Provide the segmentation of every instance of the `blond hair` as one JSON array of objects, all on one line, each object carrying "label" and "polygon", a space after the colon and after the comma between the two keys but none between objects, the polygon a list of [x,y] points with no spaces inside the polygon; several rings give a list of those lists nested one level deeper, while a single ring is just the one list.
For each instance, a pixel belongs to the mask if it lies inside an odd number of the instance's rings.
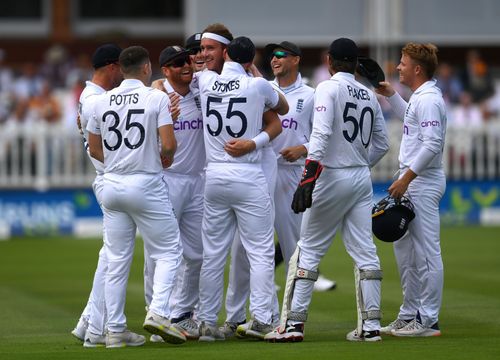
[{"label": "blond hair", "polygon": [[426,75],[429,79],[433,77],[438,64],[438,60],[437,55],[438,49],[436,45],[430,43],[424,44],[414,43],[410,42],[404,46],[401,52],[409,57],[413,60],[419,65],[423,68]]}]

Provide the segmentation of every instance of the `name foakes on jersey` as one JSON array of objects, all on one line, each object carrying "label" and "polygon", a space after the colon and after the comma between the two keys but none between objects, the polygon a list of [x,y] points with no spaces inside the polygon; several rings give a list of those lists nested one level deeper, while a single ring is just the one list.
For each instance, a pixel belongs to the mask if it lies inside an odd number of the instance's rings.
[{"label": "name foakes on jersey", "polygon": [[123,95],[117,94],[119,95],[111,95],[109,105],[122,105],[137,104],[139,100],[139,94],[137,93],[133,93],[131,94],[127,94]]},{"label": "name foakes on jersey", "polygon": [[370,100],[370,96],[368,91],[364,89],[361,89],[353,87],[349,85],[347,85],[347,87],[349,95],[356,99],[361,100],[365,100],[369,101]]},{"label": "name foakes on jersey", "polygon": [[226,92],[236,90],[240,88],[240,84],[239,80],[233,80],[226,83],[221,82],[219,81],[215,81],[212,87],[213,92],[214,91],[221,92]]}]

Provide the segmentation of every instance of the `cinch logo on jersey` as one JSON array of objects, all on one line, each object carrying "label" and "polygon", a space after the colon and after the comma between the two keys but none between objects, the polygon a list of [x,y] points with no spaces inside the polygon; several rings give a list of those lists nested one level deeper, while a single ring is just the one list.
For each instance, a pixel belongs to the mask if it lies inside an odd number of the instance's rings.
[{"label": "cinch logo on jersey", "polygon": [[290,129],[297,130],[298,129],[298,125],[297,120],[296,122],[293,118],[287,119],[286,118],[281,120],[283,129],[284,128],[288,128]]},{"label": "cinch logo on jersey", "polygon": [[368,91],[364,89],[360,89],[352,87],[348,85],[347,86],[347,90],[348,88],[349,95],[356,99],[361,100],[370,100],[370,97]]},{"label": "cinch logo on jersey", "polygon": [[320,106],[315,107],[315,111],[318,112],[326,112],[326,107],[322,105]]},{"label": "cinch logo on jersey", "polygon": [[407,125],[404,125],[403,128],[403,134],[408,135],[409,133],[409,129]]},{"label": "cinch logo on jersey", "polygon": [[191,120],[186,120],[178,121],[174,123],[174,129],[175,131],[184,130],[193,130],[202,129],[203,125],[202,119],[198,118],[199,119]]},{"label": "cinch logo on jersey", "polygon": [[440,122],[436,120],[431,120],[433,121],[425,121],[421,122],[421,127],[429,127],[440,126]]},{"label": "cinch logo on jersey", "polygon": [[221,92],[225,92],[234,90],[239,89],[240,83],[239,85],[239,80],[233,80],[226,83],[225,83],[217,81],[213,84],[212,89],[214,91]]},{"label": "cinch logo on jersey", "polygon": [[120,105],[137,104],[139,99],[139,94],[137,93],[132,93],[134,94],[130,94],[120,95],[121,94],[115,95],[111,95],[110,98],[110,106],[113,104]]}]

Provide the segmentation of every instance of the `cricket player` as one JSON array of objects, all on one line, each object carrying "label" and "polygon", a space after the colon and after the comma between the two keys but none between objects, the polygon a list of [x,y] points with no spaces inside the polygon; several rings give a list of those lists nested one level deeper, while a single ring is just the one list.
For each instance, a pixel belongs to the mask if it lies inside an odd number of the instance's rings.
[{"label": "cricket player", "polygon": [[[309,146],[309,140],[312,128],[314,97],[314,89],[303,83],[299,68],[300,59],[302,54],[298,46],[288,41],[284,41],[277,44],[268,44],[265,49],[271,60],[271,68],[276,78],[270,84],[284,93],[289,104],[291,104],[289,113],[280,117],[283,128],[283,133],[273,141],[273,147],[278,159],[278,172],[275,199],[276,207],[275,228],[279,243],[277,250],[281,251],[283,259],[287,265],[300,237],[300,226],[302,219],[302,214],[295,214],[290,207],[290,201],[295,190],[295,184],[300,180],[302,171]],[[324,291],[334,289],[336,285],[335,281],[330,280],[320,274],[314,284],[314,291]]]},{"label": "cricket player", "polygon": [[397,116],[403,119],[403,134],[399,155],[399,166],[400,176],[389,188],[390,195],[396,199],[404,195],[410,198],[415,208],[415,218],[409,225],[408,232],[406,236],[394,243],[394,251],[399,271],[403,293],[403,301],[397,319],[381,329],[382,333],[387,333],[397,336],[417,337],[438,336],[442,335],[437,322],[441,305],[443,288],[443,264],[441,255],[439,203],[445,191],[446,181],[442,162],[447,122],[446,107],[442,94],[433,78],[438,63],[436,46],[429,44],[408,43],[402,50],[401,60],[397,67],[400,83],[407,86],[413,93],[408,102],[404,101],[388,82],[383,82],[376,92],[386,96]]},{"label": "cricket player", "polygon": [[[203,139],[203,124],[200,99],[197,90],[190,87],[193,75],[192,61],[190,51],[179,46],[169,46],[162,51],[159,58],[160,67],[165,77],[163,87],[167,94],[176,94],[180,99],[179,103],[180,113],[174,124],[174,132],[177,142],[177,147],[175,159],[172,165],[164,170],[164,177],[169,185],[169,196],[179,224],[181,242],[183,250],[183,255],[171,301],[171,320],[175,327],[189,339],[197,339],[199,324],[193,319],[194,311],[199,299],[199,277],[202,261],[203,251],[201,235],[201,228],[203,209],[205,151]],[[146,290],[146,303],[150,305],[152,292],[152,276],[154,272],[153,263],[145,256],[145,264]],[[158,336],[152,336],[151,341],[164,341]]]},{"label": "cricket player", "polygon": [[201,49],[201,39],[202,33],[195,33],[189,37],[186,41],[185,46],[186,50],[190,50],[190,58],[192,67],[194,72],[202,71],[205,66],[205,58]]},{"label": "cricket player", "polygon": [[[118,86],[122,79],[122,75],[118,63],[121,48],[114,44],[104,44],[96,49],[92,57],[92,64],[95,70],[91,80],[86,82],[86,86],[82,92],[79,99],[78,126],[82,133],[84,145],[91,161],[96,171],[96,177],[92,185],[97,200],[103,212],[105,211],[102,205],[102,196],[104,164],[90,156],[88,152],[88,132],[86,127],[91,116],[92,102],[95,97]],[[83,342],[84,347],[97,347],[105,345],[105,328],[106,316],[104,296],[104,284],[107,267],[107,261],[105,248],[106,240],[106,232],[103,227],[103,246],[99,252],[98,262],[93,281],[92,289],[87,304],[81,315],[77,326],[73,329],[72,334]]]},{"label": "cricket player", "polygon": [[[122,51],[118,60],[124,79],[120,86],[100,96],[94,103],[94,115],[88,123],[90,155],[104,163],[104,186],[101,199],[105,208],[104,221],[107,235],[106,252],[108,263],[105,281],[106,307],[108,315],[106,347],[142,346],[146,338],[128,330],[124,313],[126,287],[132,259],[137,225],[143,237],[145,249],[155,264],[152,299],[144,324],[145,329],[162,337],[166,342],[181,343],[186,341],[185,336],[172,326],[169,320],[170,314],[169,302],[182,252],[179,236],[179,228],[168,195],[168,188],[162,173],[162,163],[168,167],[173,163],[176,146],[173,125],[170,113],[168,96],[160,91],[147,87],[152,74],[148,51],[140,46],[132,46]],[[158,147],[159,139],[161,144],[161,156]]]},{"label": "cricket player", "polygon": [[[231,315],[220,329],[224,334],[226,338],[233,336],[236,330],[237,326],[246,323],[246,312],[245,307],[249,292],[249,262],[245,251],[241,243],[237,230],[235,236],[231,250],[231,265],[229,279],[229,284],[238,283],[234,286],[229,285],[227,295],[230,299],[234,294],[242,303],[226,302],[226,313],[233,314],[235,319],[241,319],[235,322]],[[203,31],[200,42],[201,49],[201,53],[207,69],[221,74],[224,63],[224,52],[233,37],[228,28],[224,24],[216,23],[207,26]],[[277,165],[275,156],[271,144],[267,144],[262,147],[261,152],[261,163],[268,186],[269,190],[273,217],[274,215],[274,206],[273,201],[277,170]],[[278,116],[275,111],[267,111],[263,114],[264,122],[274,122],[279,121]],[[277,319],[279,316],[279,306],[276,298],[273,302],[273,317]],[[251,65],[247,70],[252,76],[262,77],[255,66]],[[240,150],[236,148],[228,148],[232,156],[242,156]],[[194,74],[192,85],[198,88],[198,77],[203,73],[199,72]],[[188,39],[187,43],[196,45],[196,34]],[[235,265],[246,270],[242,271],[234,271]],[[233,303],[235,311],[231,311],[229,307]]]},{"label": "cricket player", "polygon": [[265,336],[266,340],[273,342],[292,342],[303,341],[304,327],[320,260],[328,250],[338,230],[342,231],[343,241],[347,251],[354,261],[356,270],[360,273],[356,286],[360,294],[358,304],[358,328],[346,335],[349,341],[380,341],[380,285],[381,275],[380,264],[373,241],[371,227],[372,187],[369,168],[378,162],[389,148],[384,119],[378,102],[373,92],[355,80],[354,75],[357,62],[358,48],[352,40],[342,37],[332,42],[329,48],[329,64],[332,77],[318,85],[315,95],[313,127],[304,172],[293,198],[292,208],[296,213],[305,211],[302,221],[300,239],[290,260],[280,327]]},{"label": "cricket player", "polygon": [[[207,160],[204,213],[202,228],[204,254],[200,283],[200,310],[197,318],[201,321],[200,332],[200,341],[224,340],[224,334],[215,326],[221,305],[224,267],[226,258],[237,228],[250,262],[250,309],[255,318],[254,329],[263,332],[271,327],[272,312],[271,305],[274,288],[274,256],[272,210],[268,186],[262,170],[260,149],[281,131],[281,125],[277,117],[274,122],[266,122],[262,132],[262,117],[265,106],[285,114],[288,110],[286,100],[278,95],[264,79],[249,77],[246,72],[251,65],[255,54],[255,47],[249,38],[241,37],[228,42],[223,50],[225,61],[221,74],[209,71],[202,72],[199,77],[199,86],[204,118],[204,136]],[[204,38],[222,40],[220,35],[204,32],[202,38],[202,48]],[[206,56],[207,67],[220,59]]]}]

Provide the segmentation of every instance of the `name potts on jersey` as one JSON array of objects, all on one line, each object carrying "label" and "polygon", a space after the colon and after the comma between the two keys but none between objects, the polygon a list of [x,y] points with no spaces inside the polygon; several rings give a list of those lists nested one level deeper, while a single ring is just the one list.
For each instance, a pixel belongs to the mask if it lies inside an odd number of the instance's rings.
[{"label": "name potts on jersey", "polygon": [[131,94],[122,94],[124,95],[119,94],[115,95],[111,95],[110,98],[109,105],[122,105],[137,104],[139,100],[139,94],[137,93],[133,93]]}]

